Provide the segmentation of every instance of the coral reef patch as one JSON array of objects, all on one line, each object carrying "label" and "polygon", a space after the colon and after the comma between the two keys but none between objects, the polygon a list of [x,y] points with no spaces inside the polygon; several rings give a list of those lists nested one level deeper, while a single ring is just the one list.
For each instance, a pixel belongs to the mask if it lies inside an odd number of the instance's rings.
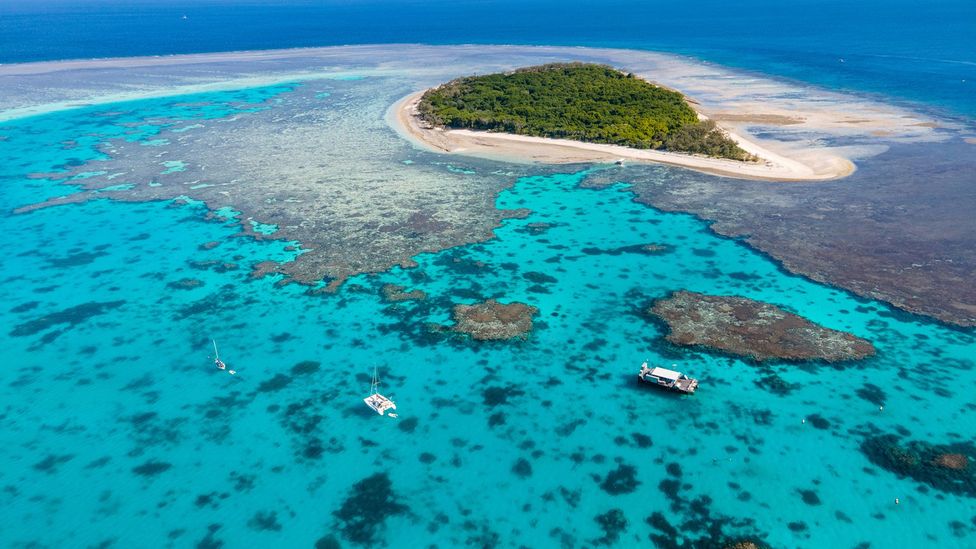
[{"label": "coral reef patch", "polygon": [[666,322],[670,330],[666,340],[676,345],[702,347],[761,361],[777,359],[794,360],[821,360],[831,362],[860,359],[874,355],[876,351],[871,343],[852,334],[823,327],[771,304],[740,297],[707,295],[688,291],[677,291],[667,298],[656,301],[647,312]]},{"label": "coral reef patch", "polygon": [[389,302],[398,302],[416,300],[424,300],[427,296],[425,292],[421,290],[407,290],[403,285],[387,284],[381,288],[384,299]]},{"label": "coral reef patch", "polygon": [[507,340],[526,337],[533,327],[533,318],[538,312],[538,308],[522,303],[516,302],[505,304],[492,299],[483,302],[470,305],[459,304],[454,307],[453,315],[455,323],[452,329],[457,332],[467,334],[477,340]]},{"label": "coral reef patch", "polygon": [[125,301],[120,300],[107,302],[91,302],[67,308],[61,311],[51,313],[15,326],[10,332],[10,336],[19,337],[33,335],[58,325],[65,324],[73,326],[83,322],[94,316],[100,315],[123,305]]},{"label": "coral reef patch", "polygon": [[976,498],[976,468],[972,465],[976,457],[976,446],[972,442],[956,443],[940,445],[922,441],[910,441],[903,443],[897,435],[887,434],[865,438],[861,445],[861,450],[872,463],[900,477],[908,477],[943,491]]}]

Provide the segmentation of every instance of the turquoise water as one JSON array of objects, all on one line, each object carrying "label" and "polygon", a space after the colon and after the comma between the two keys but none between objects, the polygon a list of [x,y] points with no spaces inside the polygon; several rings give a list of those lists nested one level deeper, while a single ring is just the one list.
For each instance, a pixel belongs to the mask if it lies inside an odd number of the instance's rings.
[{"label": "turquoise water", "polygon": [[[5,360],[0,375],[0,445],[3,449],[0,541],[12,546],[292,546],[375,545],[502,546],[667,545],[669,524],[683,529],[686,545],[704,546],[738,536],[757,537],[776,547],[891,546],[968,546],[974,529],[972,497],[906,479],[871,464],[860,448],[866,438],[880,433],[939,444],[971,441],[974,336],[784,273],[774,262],[733,240],[718,238],[700,220],[636,204],[624,181],[602,190],[578,187],[588,171],[521,178],[499,196],[497,207],[531,209],[527,218],[506,220],[489,241],[416,257],[418,267],[353,278],[335,294],[307,295],[304,288],[248,276],[254,263],[293,258],[292,243],[244,238],[233,220],[206,220],[203,205],[179,202],[124,203],[101,200],[12,215],[13,208],[67,193],[63,186],[27,175],[61,170],[99,156],[98,143],[117,136],[152,144],[161,126],[248,112],[289,86],[108,105],[12,122],[0,129],[0,222],[7,258],[0,282],[0,340]],[[878,356],[852,365],[759,364],[671,347],[641,311],[652,300],[680,289],[761,299],[875,342]],[[491,298],[529,303],[539,309],[534,331],[523,342],[479,343],[432,328],[450,322],[451,306]],[[674,364],[703,382],[698,395],[683,399],[636,388],[634,375],[641,361]],[[379,418],[362,404],[374,364],[399,408],[399,419]],[[379,289],[388,282],[427,292],[427,300],[387,303]],[[216,371],[209,360],[212,336],[237,377]],[[461,181],[479,166],[457,163],[450,167]],[[658,254],[635,253],[643,243],[663,246]],[[415,155],[413,162],[438,162],[437,156]]]}]

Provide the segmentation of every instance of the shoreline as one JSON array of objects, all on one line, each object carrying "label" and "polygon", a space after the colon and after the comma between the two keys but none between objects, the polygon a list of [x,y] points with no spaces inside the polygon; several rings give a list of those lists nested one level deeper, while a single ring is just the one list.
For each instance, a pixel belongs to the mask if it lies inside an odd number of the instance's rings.
[{"label": "shoreline", "polygon": [[429,127],[417,116],[417,105],[425,90],[412,93],[396,102],[387,112],[386,121],[400,135],[418,147],[432,152],[461,155],[524,164],[613,163],[623,161],[671,165],[713,175],[743,179],[773,181],[825,181],[843,178],[853,173],[856,168],[852,161],[821,148],[810,148],[804,151],[804,161],[775,152],[720,125],[741,148],[760,158],[760,162],[752,163],[664,151],[636,149],[623,146],[493,132]]}]

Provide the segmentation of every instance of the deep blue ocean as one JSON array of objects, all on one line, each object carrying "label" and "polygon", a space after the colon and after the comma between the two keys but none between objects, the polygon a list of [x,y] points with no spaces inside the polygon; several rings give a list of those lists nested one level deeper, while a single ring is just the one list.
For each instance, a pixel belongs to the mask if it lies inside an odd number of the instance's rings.
[{"label": "deep blue ocean", "polygon": [[605,46],[678,52],[728,65],[840,89],[883,94],[889,97],[917,102],[955,115],[976,116],[976,1],[946,0],[924,3],[908,0],[749,0],[741,2],[702,0],[692,4],[662,0],[588,2],[553,0],[368,0],[278,1],[202,0],[5,0],[0,3],[0,63],[102,57],[116,57],[354,44],[405,42],[439,44],[476,43]]}]

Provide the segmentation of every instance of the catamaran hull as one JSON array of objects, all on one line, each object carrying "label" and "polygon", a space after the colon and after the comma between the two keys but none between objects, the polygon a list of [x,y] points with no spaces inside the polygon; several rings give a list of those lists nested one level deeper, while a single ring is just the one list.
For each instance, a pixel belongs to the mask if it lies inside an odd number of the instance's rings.
[{"label": "catamaran hull", "polygon": [[383,396],[378,394],[373,394],[363,400],[365,404],[380,415],[386,415],[386,411],[391,411],[391,416],[396,410],[396,406],[394,402]]}]

